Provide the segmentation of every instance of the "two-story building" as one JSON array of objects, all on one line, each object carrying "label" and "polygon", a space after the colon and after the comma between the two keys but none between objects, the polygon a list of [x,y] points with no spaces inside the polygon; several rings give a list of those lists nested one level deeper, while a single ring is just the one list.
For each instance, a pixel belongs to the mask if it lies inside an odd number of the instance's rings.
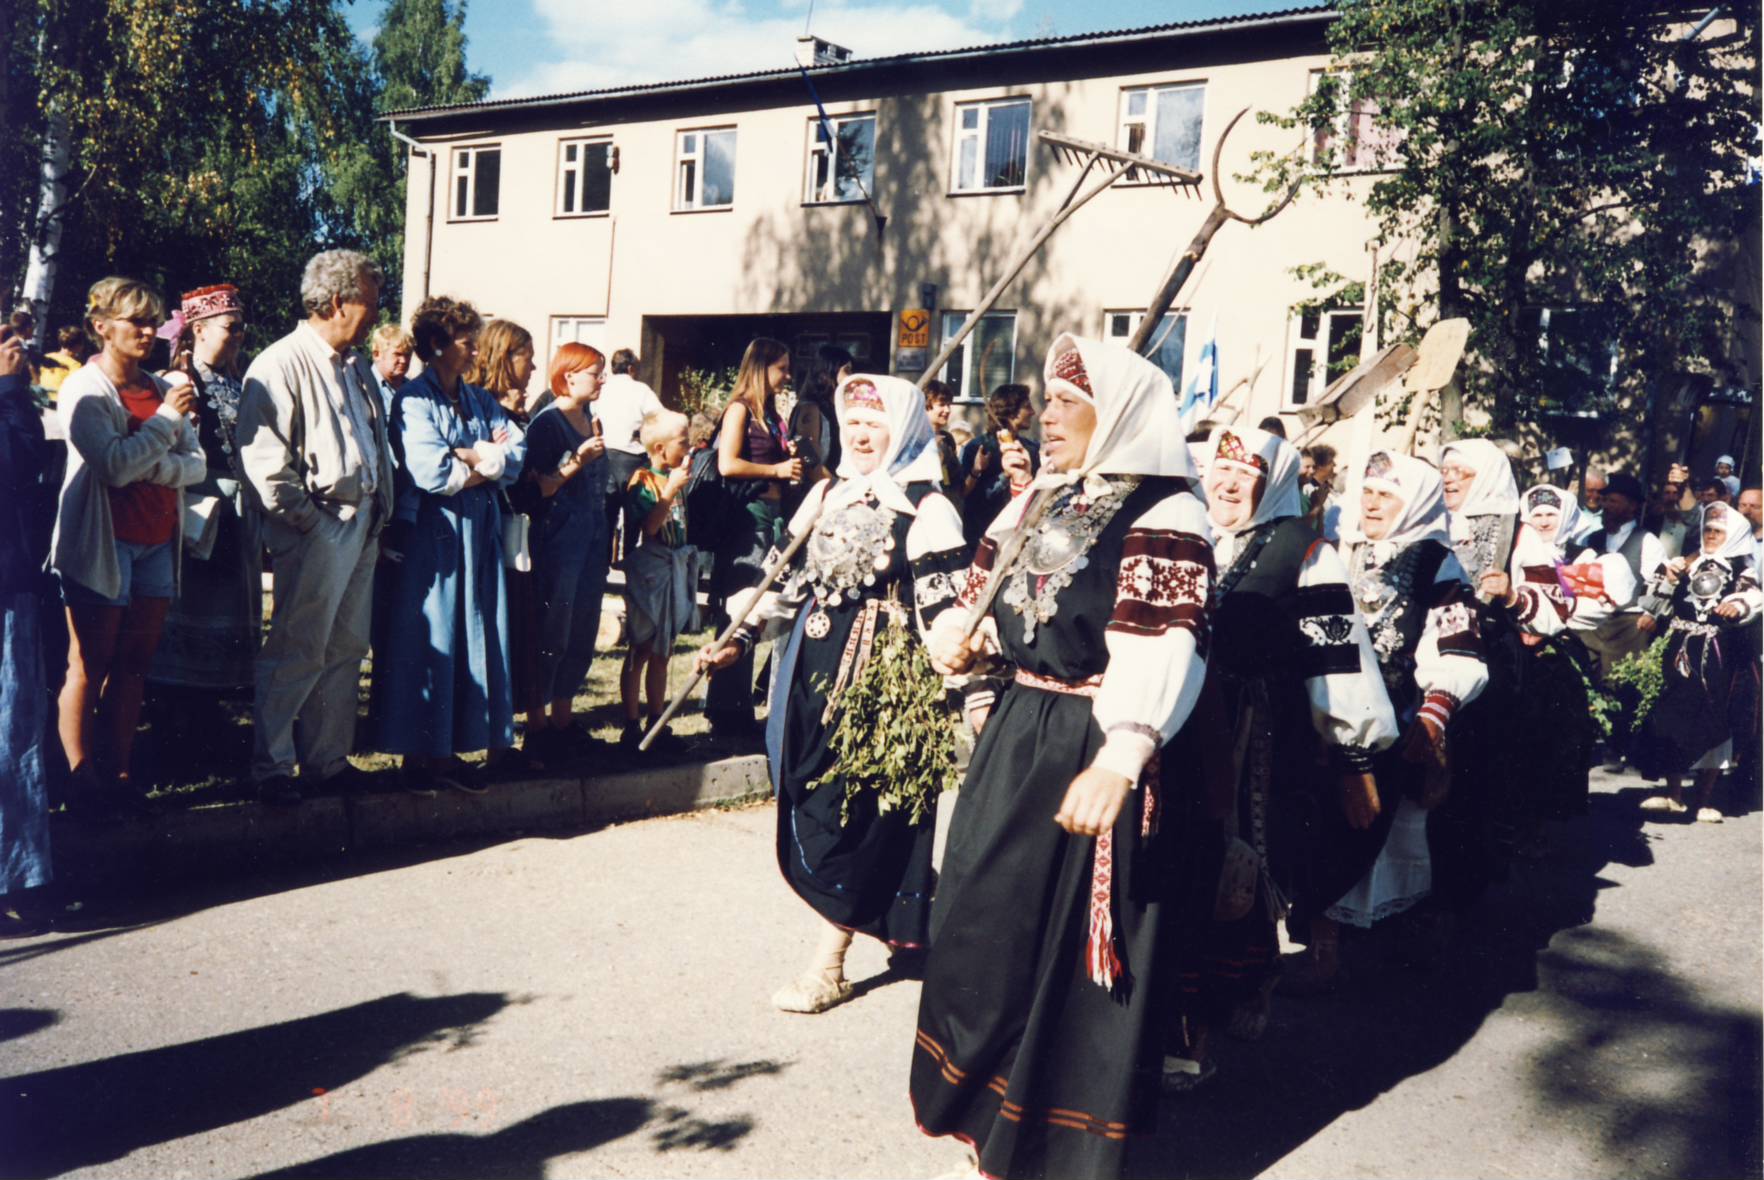
[{"label": "two-story building", "polygon": [[[953,333],[1015,252],[1070,192],[1078,172],[1036,139],[1040,129],[1115,147],[1208,175],[1198,190],[1122,181],[1075,214],[1034,257],[942,374],[968,402],[1013,378],[1036,384],[1042,355],[1059,330],[1125,340],[1210,209],[1214,150],[1228,121],[1247,108],[1224,145],[1219,178],[1232,209],[1254,216],[1270,198],[1245,178],[1255,151],[1309,151],[1301,134],[1255,120],[1254,112],[1289,112],[1329,67],[1327,6],[1309,5],[1273,13],[871,59],[811,40],[798,68],[393,113],[391,127],[410,143],[404,315],[429,292],[455,294],[528,328],[539,342],[540,368],[566,340],[640,351],[646,379],[673,401],[682,370],[729,368],[755,334],[782,338],[804,362],[822,342],[844,345],[864,367],[910,374],[925,354],[898,351],[903,312],[930,311],[930,352]],[[1369,184],[1385,144],[1365,112],[1345,112],[1334,130],[1365,177],[1327,195],[1307,194],[1264,225],[1226,224],[1156,334],[1155,357],[1180,388],[1195,375],[1204,345],[1216,342],[1221,419],[1253,422],[1316,402],[1330,379],[1368,351],[1359,306],[1313,306],[1320,290],[1295,268],[1308,263],[1351,281],[1371,278],[1373,224],[1350,190]]]}]

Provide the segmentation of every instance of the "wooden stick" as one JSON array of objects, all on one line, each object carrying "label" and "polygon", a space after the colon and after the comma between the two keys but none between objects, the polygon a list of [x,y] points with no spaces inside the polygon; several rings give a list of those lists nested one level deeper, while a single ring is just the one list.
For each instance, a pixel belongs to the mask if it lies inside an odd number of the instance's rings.
[{"label": "wooden stick", "polygon": [[[1124,162],[1088,189],[1080,191],[1097,159],[1092,155],[1065,200],[1016,255],[1007,269],[992,285],[955,334],[923,372],[915,386],[921,391],[949,359],[1055,230],[1076,211],[1110,186],[1134,165]],[[816,520],[810,520],[768,567],[740,616],[732,620],[710,647],[712,651],[724,645],[742,625],[812,533]],[[678,713],[707,674],[700,669],[672,700],[638,745],[639,752],[646,752],[663,727]],[[988,607],[997,587],[990,587],[986,597]],[[1026,540],[1028,521],[1018,529]],[[1013,555],[1022,548],[1022,540],[1018,540]],[[1041,511],[1045,512],[1045,495]]]}]

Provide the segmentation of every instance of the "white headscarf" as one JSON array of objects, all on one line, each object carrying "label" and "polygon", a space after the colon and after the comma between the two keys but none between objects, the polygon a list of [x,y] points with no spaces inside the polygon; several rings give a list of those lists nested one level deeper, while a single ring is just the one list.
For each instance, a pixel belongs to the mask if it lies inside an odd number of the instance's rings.
[{"label": "white headscarf", "polygon": [[[1154,364],[1122,345],[1093,341],[1062,332],[1050,349],[1044,367],[1044,386],[1049,393],[1062,389],[1093,404],[1097,420],[1084,457],[1076,470],[1056,472],[1044,465],[1033,481],[1034,489],[1063,487],[1082,481],[1094,496],[1112,494],[1102,475],[1180,476],[1196,482],[1196,469],[1188,451],[1170,379]],[[988,534],[1009,533],[1020,520],[1030,497],[1019,494],[988,528]]]},{"label": "white headscarf", "polygon": [[854,374],[841,383],[834,395],[834,406],[841,432],[853,418],[864,418],[885,424],[889,432],[888,448],[876,469],[867,475],[858,473],[853,452],[846,446],[836,473],[838,480],[827,494],[823,512],[854,503],[873,493],[880,503],[898,513],[915,516],[916,510],[903,489],[914,481],[942,485],[942,463],[933,428],[925,412],[923,397],[915,384],[894,376]]},{"label": "white headscarf", "polygon": [[1499,446],[1486,439],[1467,439],[1451,442],[1441,452],[1441,465],[1454,454],[1461,465],[1475,472],[1463,503],[1452,514],[1453,518],[1486,515],[1513,515],[1519,510],[1519,494],[1509,459]]},{"label": "white headscarf", "polygon": [[[1302,515],[1303,508],[1299,484],[1300,454],[1286,439],[1258,429],[1220,426],[1213,430],[1206,445],[1206,470],[1209,475],[1217,464],[1234,465],[1261,476],[1264,482],[1252,519],[1235,532],[1246,531],[1273,520]],[[1223,532],[1225,528],[1214,521],[1214,530]]]},{"label": "white headscarf", "polygon": [[[1581,526],[1581,513],[1576,498],[1559,486],[1540,484],[1527,489],[1523,497],[1522,520],[1526,527],[1522,529],[1515,543],[1515,553],[1523,565],[1541,565],[1564,559],[1571,545],[1576,547]],[[1560,513],[1560,522],[1552,539],[1543,538],[1532,523],[1533,512],[1539,508],[1557,508]]]},{"label": "white headscarf", "polygon": [[[1716,502],[1704,506],[1697,522],[1696,556],[1692,558],[1692,565],[1699,557],[1714,557],[1725,561],[1731,565],[1739,556],[1751,556],[1756,549],[1749,522],[1726,503]],[[1702,551],[1702,528],[1712,522],[1725,529],[1725,538],[1721,546],[1712,555]]]},{"label": "white headscarf", "polygon": [[1438,470],[1424,460],[1384,450],[1375,450],[1370,455],[1356,491],[1371,487],[1392,493],[1402,501],[1403,509],[1385,537],[1373,541],[1361,531],[1361,504],[1358,496],[1344,507],[1341,533],[1343,544],[1369,543],[1374,546],[1374,553],[1386,560],[1397,549],[1425,540],[1435,540],[1449,547],[1450,543],[1441,479]]}]

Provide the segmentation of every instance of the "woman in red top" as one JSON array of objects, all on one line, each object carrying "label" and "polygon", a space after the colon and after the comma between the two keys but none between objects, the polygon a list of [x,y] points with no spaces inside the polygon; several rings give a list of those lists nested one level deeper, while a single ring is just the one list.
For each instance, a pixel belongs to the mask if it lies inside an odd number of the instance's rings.
[{"label": "woman in red top", "polygon": [[54,565],[61,575],[71,635],[68,670],[59,705],[59,730],[73,776],[69,801],[76,809],[107,816],[141,808],[141,796],[129,787],[129,761],[145,681],[177,583],[183,488],[202,480],[207,469],[189,416],[195,408],[195,390],[186,374],[173,374],[171,384],[142,369],[165,311],[157,293],[133,280],[110,278],[95,284],[88,295],[87,324],[102,349],[85,367],[65,380],[56,409],[71,450],[57,526]]}]

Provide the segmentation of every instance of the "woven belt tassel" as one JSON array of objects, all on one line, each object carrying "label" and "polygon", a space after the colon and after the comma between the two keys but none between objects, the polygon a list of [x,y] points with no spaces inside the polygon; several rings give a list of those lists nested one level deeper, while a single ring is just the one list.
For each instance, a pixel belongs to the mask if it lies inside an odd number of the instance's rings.
[{"label": "woven belt tassel", "polygon": [[1095,839],[1089,909],[1089,932],[1085,947],[1085,969],[1091,981],[1111,992],[1126,971],[1117,948],[1112,915],[1112,889],[1113,865],[1112,832],[1105,832]]}]

